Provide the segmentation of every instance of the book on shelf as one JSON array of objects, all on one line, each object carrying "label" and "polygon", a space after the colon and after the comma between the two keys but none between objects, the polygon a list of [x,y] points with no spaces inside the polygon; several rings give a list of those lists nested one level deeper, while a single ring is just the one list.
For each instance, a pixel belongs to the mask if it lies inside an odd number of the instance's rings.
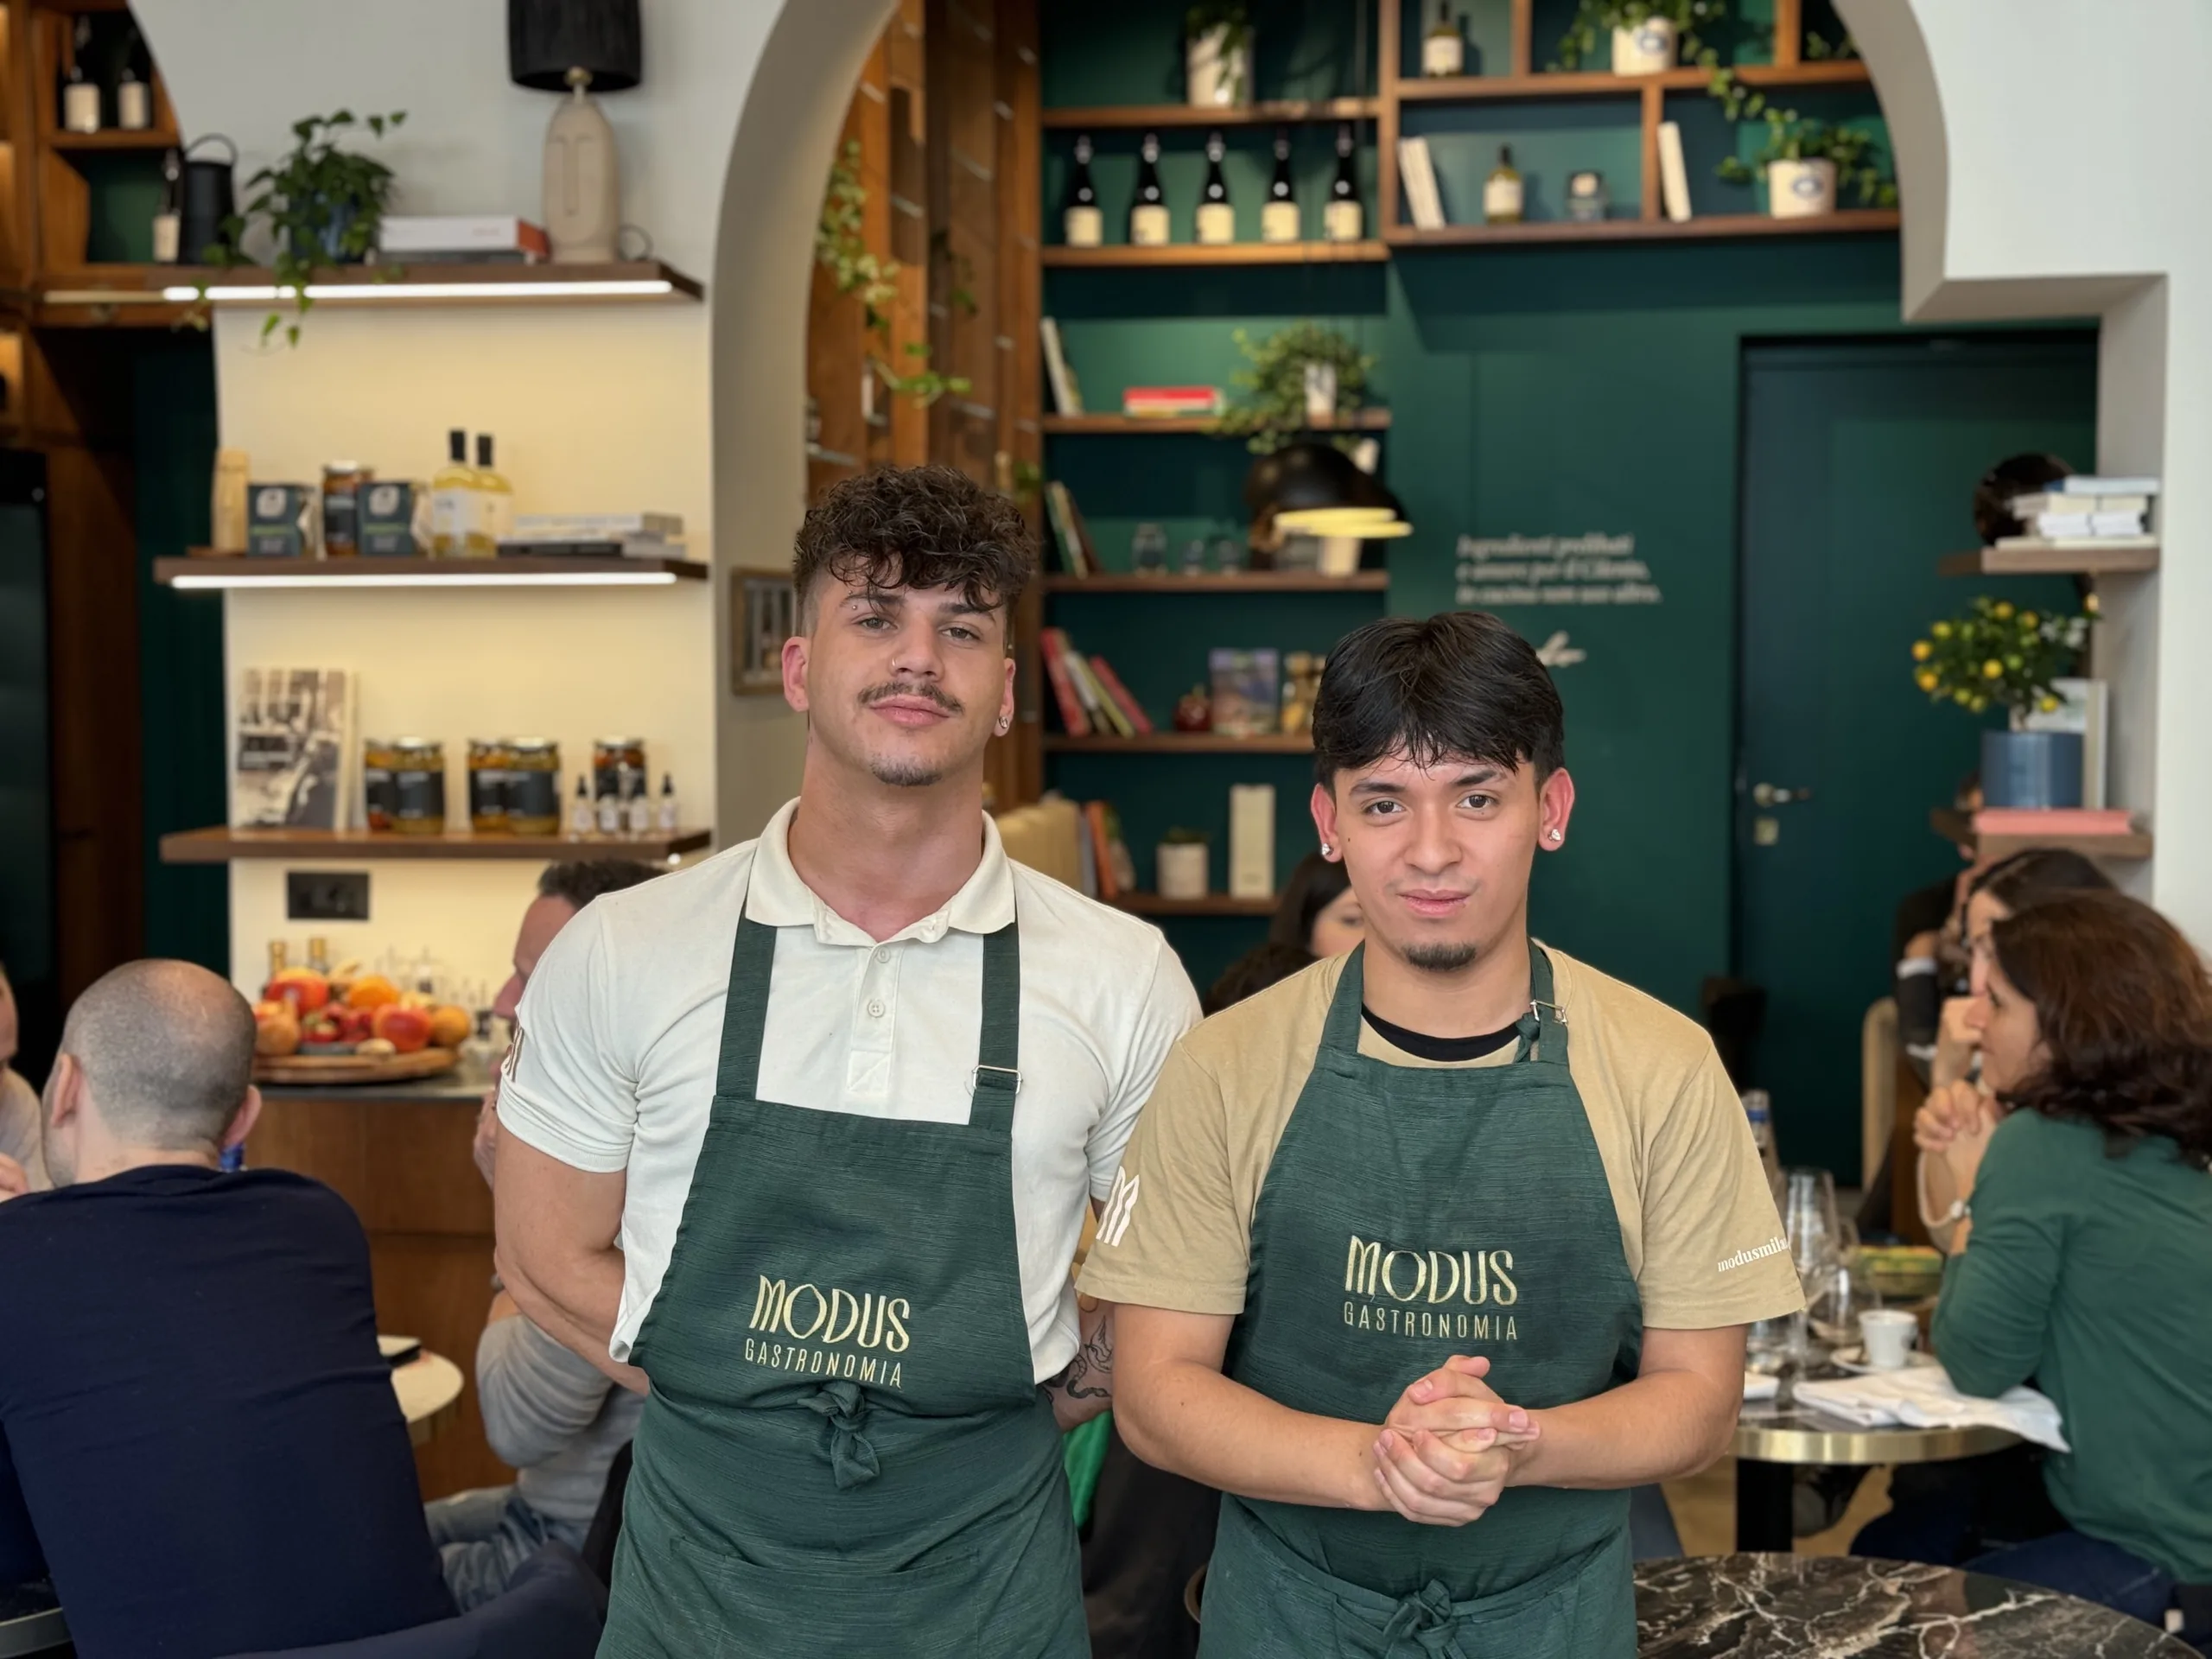
[{"label": "book on shelf", "polygon": [[1088,813],[1081,804],[1077,803],[1076,813],[1077,836],[1078,890],[1089,897],[1096,898],[1099,893],[1098,873],[1100,866],[1099,853]]},{"label": "book on shelf", "polygon": [[1055,412],[1063,416],[1079,416],[1084,413],[1079,385],[1065,358],[1060,331],[1056,319],[1049,315],[1039,318],[1040,337]]},{"label": "book on shelf", "polygon": [[2148,514],[2152,497],[2147,494],[2069,494],[2053,490],[2016,496],[2006,504],[2012,515],[2024,520],[2041,513],[2121,513]]},{"label": "book on shelf", "polygon": [[1060,487],[1063,505],[1081,557],[1084,575],[1095,575],[1103,569],[1096,544],[1091,537],[1081,508],[1063,483]]},{"label": "book on shelf", "polygon": [[1220,412],[1224,397],[1218,387],[1201,386],[1126,388],[1122,395],[1122,413],[1135,418],[1166,418],[1214,416]]},{"label": "book on shelf", "polygon": [[2069,475],[2044,487],[2051,492],[2069,496],[2142,495],[2155,496],[2160,492],[2160,480],[2153,475]]},{"label": "book on shelf", "polygon": [[1408,137],[1398,139],[1398,162],[1407,203],[1417,229],[1437,230],[1444,228],[1446,222],[1430,150],[1425,137]]},{"label": "book on shelf", "polygon": [[1128,734],[1150,734],[1155,730],[1153,723],[1103,656],[1093,655],[1087,659],[1091,673],[1109,702],[1122,711],[1131,729]]},{"label": "book on shelf", "polygon": [[1273,648],[1247,649],[1216,648],[1209,652],[1212,730],[1221,736],[1243,738],[1272,734],[1280,731],[1280,653]]},{"label": "book on shelf", "polygon": [[1108,904],[1134,887],[1133,877],[1123,874],[1130,866],[1117,815],[1109,803],[1091,800],[1084,806],[1096,851],[1096,897]]},{"label": "book on shelf", "polygon": [[2158,540],[2150,535],[2049,537],[2034,535],[2000,537],[1992,545],[2000,550],[2075,550],[2136,549],[2149,550],[2158,548]]},{"label": "book on shelf", "polygon": [[360,747],[356,737],[358,679],[349,669],[246,668],[240,676],[238,697],[233,708],[231,823],[233,828],[346,830],[358,827],[361,791]]},{"label": "book on shelf", "polygon": [[2144,515],[2139,512],[2044,512],[2023,518],[2028,531],[2044,537],[2101,537],[2142,535],[2145,530]]},{"label": "book on shelf", "polygon": [[1047,483],[1043,495],[1048,530],[1061,568],[1067,574],[1077,577],[1090,575],[1072,522],[1072,501],[1064,485],[1056,480]]},{"label": "book on shelf", "polygon": [[602,537],[655,537],[681,541],[684,533],[684,521],[682,514],[657,512],[629,512],[518,514],[513,523],[514,539]]},{"label": "book on shelf", "polygon": [[1658,124],[1656,137],[1662,208],[1668,220],[1676,223],[1688,222],[1693,216],[1687,168],[1680,124],[1667,120]]},{"label": "book on shelf", "polygon": [[551,257],[546,231],[531,221],[512,215],[387,215],[380,222],[378,251],[389,262],[397,257],[438,261],[486,258],[503,254],[534,262]]},{"label": "book on shelf", "polygon": [[1039,644],[1047,677],[1065,729],[1070,735],[1079,737],[1091,735],[1093,728],[1087,709],[1077,689],[1066,659],[1073,654],[1063,629],[1048,628],[1040,631]]},{"label": "book on shelf", "polygon": [[684,543],[652,537],[582,537],[561,538],[506,538],[496,543],[498,556],[503,558],[569,557],[584,558],[680,559],[687,556]]},{"label": "book on shelf", "polygon": [[1272,899],[1275,893],[1275,791],[1272,785],[1231,785],[1230,792],[1228,893],[1235,898]]},{"label": "book on shelf", "polygon": [[2052,681],[2052,692],[2062,701],[2059,709],[2051,711],[2031,710],[2023,720],[2026,730],[2073,733],[2082,737],[2082,805],[2090,810],[2106,809],[2108,784],[2109,683],[2101,679],[2063,677]]},{"label": "book on shelf", "polygon": [[2109,836],[2120,837],[2134,833],[2133,812],[2123,808],[2082,808],[2065,809],[1985,808],[1973,817],[1976,835],[2006,838],[2046,836],[2083,837]]},{"label": "book on shelf", "polygon": [[1061,636],[1064,660],[1095,730],[1124,738],[1135,736],[1135,728],[1127,715],[1108,694],[1085,658],[1073,648],[1064,632]]}]

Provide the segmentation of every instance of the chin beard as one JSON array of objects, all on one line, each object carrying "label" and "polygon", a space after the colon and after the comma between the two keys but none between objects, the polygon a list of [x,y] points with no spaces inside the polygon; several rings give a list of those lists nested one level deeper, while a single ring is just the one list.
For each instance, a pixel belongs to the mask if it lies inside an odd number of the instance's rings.
[{"label": "chin beard", "polygon": [[1479,956],[1479,947],[1471,943],[1438,943],[1414,945],[1402,951],[1403,959],[1414,968],[1440,974],[1455,972],[1472,963]]},{"label": "chin beard", "polygon": [[892,786],[917,788],[931,786],[941,781],[944,774],[942,768],[922,761],[912,760],[874,760],[870,766],[871,775],[880,782]]}]

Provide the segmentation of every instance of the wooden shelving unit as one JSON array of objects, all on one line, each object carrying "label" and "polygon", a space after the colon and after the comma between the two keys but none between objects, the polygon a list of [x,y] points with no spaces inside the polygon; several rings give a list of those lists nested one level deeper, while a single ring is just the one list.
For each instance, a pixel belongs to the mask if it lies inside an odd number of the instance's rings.
[{"label": "wooden shelving unit", "polygon": [[1063,734],[1046,734],[1042,741],[1046,753],[1106,753],[1129,754],[1289,754],[1312,752],[1311,733],[1272,734],[1252,737],[1236,737],[1208,733],[1158,732],[1130,737],[1114,735],[1073,736]]},{"label": "wooden shelving unit", "polygon": [[671,835],[570,836],[486,834],[452,831],[432,836],[365,831],[268,830],[213,827],[164,835],[159,845],[162,862],[173,864],[211,864],[248,859],[531,860],[543,861],[594,855],[653,861],[671,858],[707,847],[712,836],[705,829],[680,830]]},{"label": "wooden shelving unit", "polygon": [[1363,570],[1348,576],[1331,576],[1311,571],[1250,571],[1241,573],[1209,573],[1194,576],[1176,575],[1148,575],[1114,572],[1090,576],[1057,575],[1044,576],[1039,585],[1045,594],[1141,594],[1151,597],[1185,594],[1322,593],[1388,591],[1388,570]]},{"label": "wooden shelving unit", "polygon": [[[1087,414],[1077,416],[1047,415],[1040,419],[1041,430],[1047,435],[1088,435],[1169,434],[1221,436],[1218,416],[1138,417],[1117,414]],[[1308,429],[1318,431],[1348,430],[1380,431],[1390,429],[1391,411],[1382,407],[1355,410],[1349,418],[1315,424]]]},{"label": "wooden shelving unit", "polygon": [[1369,239],[1354,242],[1304,241],[1291,243],[1240,242],[1224,245],[1180,243],[1151,246],[1116,244],[1091,248],[1052,244],[1041,249],[1040,262],[1047,269],[1118,269],[1154,267],[1215,267],[1347,264],[1382,262],[1389,257],[1388,247],[1381,240]]},{"label": "wooden shelving unit", "polygon": [[1783,236],[1815,236],[1892,232],[1898,228],[1901,215],[1894,209],[1853,209],[1809,219],[1779,219],[1759,214],[1709,214],[1679,222],[1666,219],[1621,219],[1589,221],[1540,220],[1506,225],[1450,225],[1433,231],[1400,225],[1385,232],[1388,245],[1394,249],[1586,241],[1605,242]]},{"label": "wooden shelving unit", "polygon": [[1110,902],[1115,906],[1136,914],[1157,917],[1272,917],[1279,903],[1277,897],[1244,898],[1214,893],[1198,899],[1170,899],[1147,891],[1117,894]]},{"label": "wooden shelving unit", "polygon": [[[1652,76],[1623,76],[1606,72],[1541,72],[1466,77],[1398,79],[1395,95],[1401,103],[1444,103],[1575,98],[1642,97],[1646,87],[1656,86],[1662,91],[1694,91],[1705,89],[1713,79],[1707,70],[1680,67]],[[1734,76],[1745,86],[1764,90],[1872,84],[1866,65],[1857,59],[1790,64],[1745,65],[1732,68]]]},{"label": "wooden shelving unit", "polygon": [[158,125],[144,130],[105,129],[92,134],[58,130],[48,136],[48,149],[60,154],[111,152],[148,152],[158,154],[179,146],[179,137],[173,128],[165,129]]},{"label": "wooden shelving unit", "polygon": [[576,557],[437,559],[421,557],[363,557],[336,560],[200,556],[155,560],[156,582],[184,588],[270,588],[320,585],[341,587],[448,585],[454,588],[510,584],[546,586],[570,584],[580,587],[636,586],[704,581],[710,572],[705,564],[688,560]]},{"label": "wooden shelving unit", "polygon": [[1378,112],[1379,100],[1370,98],[1258,101],[1240,109],[1173,104],[1052,108],[1041,111],[1041,124],[1046,130],[1077,130],[1253,126],[1373,119]]},{"label": "wooden shelving unit", "polygon": [[1939,573],[1947,576],[2023,575],[2090,575],[2149,573],[2159,568],[2161,549],[2156,545],[2108,548],[1983,548],[1944,556],[1939,562]]},{"label": "wooden shelving unit", "polygon": [[1985,861],[1994,861],[2034,848],[2071,851],[2093,859],[2138,861],[2152,857],[2155,843],[2149,832],[2138,831],[2125,835],[1981,836],[1974,829],[1972,815],[1949,809],[1935,809],[1930,815],[1930,826],[1939,836]]}]

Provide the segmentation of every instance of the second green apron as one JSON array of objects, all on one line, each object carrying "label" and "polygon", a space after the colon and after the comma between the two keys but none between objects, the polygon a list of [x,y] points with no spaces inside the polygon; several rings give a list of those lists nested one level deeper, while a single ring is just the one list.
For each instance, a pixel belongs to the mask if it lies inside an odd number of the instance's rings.
[{"label": "second green apron", "polygon": [[1082,1659],[1090,1653],[1060,1439],[1049,1403],[1034,1381],[1013,1211],[1011,1133],[1019,1083],[1020,947],[1014,925],[985,938],[982,1019],[970,1121],[960,1124],[877,1117],[760,1101],[757,1086],[777,931],[746,918],[737,928],[712,1112],[667,1271],[631,1356],[652,1383],[636,1440],[602,1659],[712,1659],[781,1653]]},{"label": "second green apron", "polygon": [[[1379,1425],[1410,1383],[1456,1353],[1489,1357],[1491,1386],[1509,1404],[1541,1408],[1586,1399],[1635,1377],[1641,1349],[1642,1314],[1600,1156],[1567,1065],[1567,1034],[1548,956],[1531,942],[1531,1001],[1512,1064],[1446,1070],[1393,1065],[1360,1055],[1363,947],[1345,963],[1312,1071],[1276,1148],[1255,1211],[1246,1307],[1233,1328],[1224,1370],[1234,1379],[1296,1410]],[[1636,1643],[1625,1492],[1517,1487],[1469,1526],[1421,1526],[1396,1516],[1226,1497],[1204,1598],[1201,1659],[1630,1659]]]}]

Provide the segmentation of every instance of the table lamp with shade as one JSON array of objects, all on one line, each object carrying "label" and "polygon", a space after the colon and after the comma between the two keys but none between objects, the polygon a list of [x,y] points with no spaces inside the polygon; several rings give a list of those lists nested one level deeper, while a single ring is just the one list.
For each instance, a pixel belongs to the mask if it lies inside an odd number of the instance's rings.
[{"label": "table lamp with shade", "polygon": [[556,263],[610,263],[615,261],[620,220],[619,165],[613,130],[590,93],[626,91],[639,84],[643,65],[639,0],[508,0],[510,72],[513,82],[536,90],[568,92],[549,126],[545,140],[543,214],[552,258]]}]

